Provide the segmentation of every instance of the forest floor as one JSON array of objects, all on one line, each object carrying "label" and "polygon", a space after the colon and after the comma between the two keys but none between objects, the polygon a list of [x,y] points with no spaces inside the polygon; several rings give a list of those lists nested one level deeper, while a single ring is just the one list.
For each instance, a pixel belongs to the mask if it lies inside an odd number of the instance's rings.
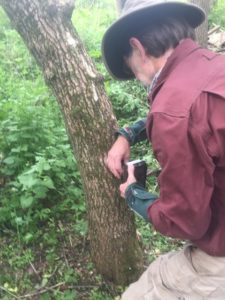
[{"label": "forest floor", "polygon": [[[0,283],[0,300],[19,299],[46,300],[106,300],[118,299],[123,290],[122,286],[117,286],[110,282],[105,280],[98,274],[91,261],[89,239],[87,234],[82,235],[80,232],[75,232],[70,223],[68,224],[60,222],[51,226],[55,229],[56,235],[49,234],[49,227],[40,229],[41,234],[33,243],[25,245],[20,243],[19,233],[16,235],[9,231],[5,230],[0,239],[1,246],[0,261],[0,270],[1,274]],[[144,223],[138,217],[137,224],[140,238],[143,245],[143,251],[145,258],[145,267],[161,254],[178,248],[182,246],[183,242],[163,237],[154,231],[151,225]]]}]

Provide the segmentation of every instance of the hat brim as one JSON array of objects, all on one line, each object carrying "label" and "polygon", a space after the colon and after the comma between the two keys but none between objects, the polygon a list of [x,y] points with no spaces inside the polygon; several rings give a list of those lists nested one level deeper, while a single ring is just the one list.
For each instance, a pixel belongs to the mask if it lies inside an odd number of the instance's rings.
[{"label": "hat brim", "polygon": [[104,36],[102,42],[102,50],[104,62],[110,74],[116,79],[123,80],[127,80],[135,77],[131,74],[127,73],[124,69],[123,52],[124,44],[128,42],[127,37],[132,35],[133,32],[143,24],[145,24],[148,20],[152,21],[162,19],[169,16],[178,16],[183,18],[194,28],[198,27],[205,19],[205,15],[204,11],[200,8],[192,4],[173,2],[166,2],[158,4],[152,5],[132,12],[128,14],[123,16],[116,21],[109,27]]}]

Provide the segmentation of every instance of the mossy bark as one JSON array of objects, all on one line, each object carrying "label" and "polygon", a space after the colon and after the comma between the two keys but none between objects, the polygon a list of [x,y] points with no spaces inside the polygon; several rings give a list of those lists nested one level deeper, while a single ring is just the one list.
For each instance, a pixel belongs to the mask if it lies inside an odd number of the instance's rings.
[{"label": "mossy bark", "polygon": [[133,214],[128,210],[124,200],[119,198],[118,189],[118,184],[105,168],[103,159],[113,141],[113,135],[117,124],[109,101],[104,90],[103,78],[96,70],[91,60],[87,54],[79,37],[71,22],[74,1],[68,0],[0,0],[2,6],[42,70],[47,84],[54,93],[60,106],[81,174],[87,205],[89,225],[89,232],[91,247],[91,255],[96,267],[101,274],[119,284],[126,284],[136,279],[142,268],[142,252],[137,240]]}]

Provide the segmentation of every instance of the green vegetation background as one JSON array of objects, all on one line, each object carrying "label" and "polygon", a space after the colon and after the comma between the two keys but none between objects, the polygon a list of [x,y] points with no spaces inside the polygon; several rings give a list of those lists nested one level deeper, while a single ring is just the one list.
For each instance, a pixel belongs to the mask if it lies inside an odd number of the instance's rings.
[{"label": "green vegetation background", "polygon": [[[0,9],[0,229],[0,241],[1,245],[0,260],[0,299],[14,299],[22,295],[26,296],[17,299],[39,299],[43,300],[54,299],[60,300],[81,299],[113,299],[120,292],[119,288],[107,283],[96,273],[88,255],[88,241],[84,199],[78,170],[65,129],[61,114],[56,101],[45,85],[41,73],[16,32],[11,26],[4,12]],[[77,7],[73,16],[73,21],[90,55],[94,60],[99,71],[104,74],[106,90],[113,104],[114,111],[121,126],[131,123],[146,114],[148,109],[146,99],[146,90],[135,82],[115,82],[108,75],[101,61],[101,39],[105,30],[116,17],[116,8],[113,0],[95,1],[81,0],[76,2]],[[137,224],[144,241],[147,263],[161,253],[180,246],[180,243],[170,239],[166,239],[157,234],[146,224],[138,219]],[[214,22],[225,27],[225,18],[223,12],[225,8],[225,0],[219,0],[210,17],[210,23]],[[151,167],[155,167],[156,163],[147,144],[143,144],[133,149],[133,158],[145,157]],[[156,189],[156,182],[153,178],[149,183],[151,189]]]}]

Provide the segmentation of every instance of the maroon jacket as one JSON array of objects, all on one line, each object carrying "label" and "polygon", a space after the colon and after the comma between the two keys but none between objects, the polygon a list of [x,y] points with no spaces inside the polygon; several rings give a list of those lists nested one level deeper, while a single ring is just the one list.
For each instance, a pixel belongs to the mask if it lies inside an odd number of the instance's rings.
[{"label": "maroon jacket", "polygon": [[225,57],[201,48],[192,40],[187,39],[182,42],[174,51],[168,60],[151,95],[151,110],[148,116],[147,125],[147,130],[155,155],[161,166],[162,170],[159,178],[160,196],[149,208],[148,214],[155,228],[163,234],[173,237],[191,240],[196,245],[210,255],[225,256]]}]

